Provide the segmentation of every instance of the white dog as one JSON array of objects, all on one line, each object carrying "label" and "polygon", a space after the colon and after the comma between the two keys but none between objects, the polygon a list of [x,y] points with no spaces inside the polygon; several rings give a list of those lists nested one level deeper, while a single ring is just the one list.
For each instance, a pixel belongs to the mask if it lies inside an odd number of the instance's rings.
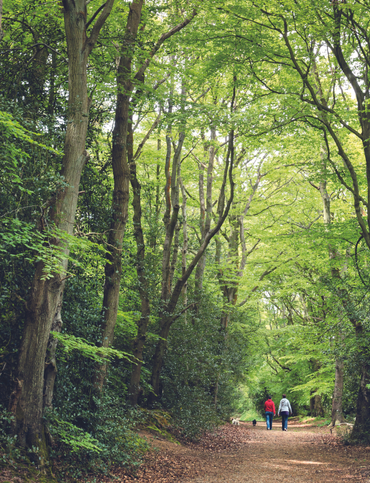
[{"label": "white dog", "polygon": [[238,426],[240,425],[239,420],[239,418],[232,418],[231,424],[232,423],[234,425],[238,425]]}]

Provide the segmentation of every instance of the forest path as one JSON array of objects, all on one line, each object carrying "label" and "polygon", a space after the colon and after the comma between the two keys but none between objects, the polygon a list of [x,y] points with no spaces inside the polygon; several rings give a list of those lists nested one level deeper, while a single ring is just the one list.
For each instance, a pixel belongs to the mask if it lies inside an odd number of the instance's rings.
[{"label": "forest path", "polygon": [[239,447],[237,451],[230,453],[225,452],[214,454],[205,451],[202,455],[203,463],[203,475],[195,478],[178,480],[182,483],[213,483],[276,482],[318,482],[325,483],[346,481],[353,482],[370,482],[370,453],[369,449],[339,445],[336,438],[332,437],[327,428],[305,427],[299,424],[289,425],[287,433],[282,431],[280,424],[276,422],[271,432],[266,430],[266,425],[261,422],[253,429],[250,424],[243,423],[238,427],[232,427],[235,432],[245,430],[248,426],[249,442]]},{"label": "forest path", "polygon": [[239,427],[227,424],[212,432],[207,433],[196,443],[180,445],[148,432],[142,432],[141,436],[146,437],[154,448],[146,456],[142,465],[134,475],[126,469],[121,467],[114,468],[111,475],[90,481],[102,483],[126,483],[243,483],[247,482],[260,483],[264,482],[305,483],[330,483],[353,482],[370,483],[370,447],[359,447],[344,445],[340,438],[330,433],[329,427],[319,427],[290,421],[287,432],[281,431],[281,424],[275,420],[272,431],[267,431],[265,423],[259,422],[255,428],[249,423],[241,423]]}]

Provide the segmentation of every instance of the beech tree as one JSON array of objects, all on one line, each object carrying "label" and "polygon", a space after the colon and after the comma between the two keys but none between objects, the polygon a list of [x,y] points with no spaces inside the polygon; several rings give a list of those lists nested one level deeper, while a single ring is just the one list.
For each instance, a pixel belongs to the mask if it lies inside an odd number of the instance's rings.
[{"label": "beech tree", "polygon": [[[119,294],[121,274],[121,258],[122,242],[127,220],[129,199],[130,167],[128,157],[128,149],[132,149],[133,138],[129,126],[132,121],[134,113],[135,96],[140,96],[141,85],[144,81],[144,75],[150,63],[165,41],[180,31],[190,23],[197,13],[195,9],[180,23],[161,35],[146,57],[145,61],[137,61],[139,65],[135,74],[132,70],[133,59],[136,46],[136,39],[142,18],[143,1],[130,3],[130,11],[127,22],[125,36],[121,45],[117,76],[117,97],[114,129],[113,134],[112,162],[114,178],[114,188],[112,206],[113,216],[108,241],[109,247],[107,263],[105,269],[105,282],[103,304],[103,313],[104,320],[102,329],[102,347],[108,347],[112,344],[117,316]],[[102,388],[107,368],[103,365],[97,369],[97,384],[100,389]],[[133,100],[133,92],[136,83],[139,86]],[[129,141],[131,146],[126,145]]]},{"label": "beech tree", "polygon": [[[160,298],[161,299],[159,337],[153,359],[153,366],[151,380],[153,391],[149,397],[151,405],[160,394],[160,375],[167,344],[167,340],[171,326],[179,316],[195,304],[185,304],[184,290],[186,284],[210,242],[224,222],[230,208],[233,191],[232,169],[233,163],[233,143],[231,133],[229,138],[220,191],[220,203],[222,207],[219,212],[218,220],[214,227],[208,231],[189,263],[185,254],[187,250],[187,237],[186,214],[181,221],[184,231],[181,265],[181,272],[177,280],[175,276],[179,247],[179,228],[180,192],[182,197],[182,214],[186,213],[186,185],[181,175],[182,162],[193,152],[194,146],[181,159],[183,146],[185,138],[185,127],[183,123],[179,127],[178,142],[174,143],[171,135],[173,130],[169,128],[166,138],[166,163],[164,172],[166,177],[165,185],[163,185],[166,210],[163,218],[164,228],[164,235],[162,258],[161,291]],[[141,214],[140,185],[136,175],[136,163],[132,162],[131,180],[134,192],[134,207],[135,235],[137,242],[137,263],[138,275],[141,282],[141,291],[142,311],[138,334],[134,344],[134,353],[141,362],[150,307],[153,301],[148,300],[146,276],[144,272],[145,246],[142,224],[140,220]],[[130,392],[131,402],[136,403],[139,393],[139,388],[141,363],[135,364],[131,379]],[[180,97],[180,106],[184,104],[187,95],[183,90]],[[227,203],[224,197],[228,183],[230,187],[230,194]],[[181,297],[183,304],[182,309],[177,308]],[[172,148],[174,152],[172,157]]]},{"label": "beech tree", "polygon": [[[100,31],[111,11],[113,4],[113,0],[107,2],[96,20],[89,36],[86,35],[87,13],[85,2],[70,2],[66,0],[63,5],[65,32],[69,62],[69,76],[68,80],[69,98],[69,108],[61,175],[65,182],[65,187],[57,192],[49,204],[47,213],[43,213],[40,225],[41,230],[45,229],[48,221],[55,226],[50,233],[49,243],[55,246],[56,250],[63,253],[58,271],[49,274],[45,270],[45,263],[41,262],[37,263],[27,303],[26,316],[19,356],[18,374],[9,407],[16,416],[16,431],[23,446],[41,448],[42,459],[46,457],[46,449],[43,422],[45,359],[50,332],[53,326],[57,327],[61,322],[60,317],[68,260],[68,243],[62,235],[72,235],[77,204],[79,184],[82,171],[88,159],[88,154],[85,149],[89,107],[89,101],[87,87],[87,66],[88,58],[97,41]],[[48,371],[47,376],[55,378],[56,367],[52,371]],[[53,384],[47,382],[46,389],[51,392]],[[47,400],[51,397],[46,393]]]},{"label": "beech tree", "polygon": [[[307,122],[323,132],[325,140],[329,164],[341,183],[352,195],[356,218],[366,245],[370,247],[369,225],[362,208],[367,209],[369,202],[369,120],[365,108],[369,93],[367,73],[368,65],[367,52],[369,41],[365,25],[367,7],[361,2],[323,4],[319,2],[288,2],[274,3],[262,7],[252,2],[248,4],[218,5],[233,25],[226,22],[222,30],[227,32],[230,39],[229,46],[234,48],[234,41],[239,40],[239,53],[244,47],[246,54],[240,53],[241,59],[250,52],[255,39],[259,39],[250,58],[243,62],[264,93],[273,98],[284,97],[285,112],[273,114],[276,126],[299,121]],[[354,439],[364,437],[370,409],[366,402],[369,398],[367,391],[368,371],[367,364],[364,359],[358,401],[358,413],[353,434]],[[326,55],[333,67],[331,76],[331,88],[335,102],[333,106],[328,106],[325,98],[321,97],[317,87],[317,77],[313,68],[315,62]],[[362,145],[362,156],[366,166],[365,170],[355,164],[350,150],[345,142],[349,133]],[[358,320],[352,322],[359,338],[359,346],[363,346],[363,324]],[[356,99],[356,106],[345,92],[348,88]],[[366,176],[366,184],[361,181]],[[342,163],[346,166],[343,172]]]}]

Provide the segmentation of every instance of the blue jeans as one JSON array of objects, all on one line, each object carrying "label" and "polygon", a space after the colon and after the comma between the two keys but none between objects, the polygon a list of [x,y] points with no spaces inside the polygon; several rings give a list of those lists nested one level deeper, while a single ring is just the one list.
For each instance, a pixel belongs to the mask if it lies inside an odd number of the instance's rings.
[{"label": "blue jeans", "polygon": [[266,411],[265,413],[266,417],[267,429],[272,429],[273,413],[273,412]]},{"label": "blue jeans", "polygon": [[287,429],[288,421],[289,412],[287,411],[283,411],[281,412],[282,420],[282,430],[286,430]]}]

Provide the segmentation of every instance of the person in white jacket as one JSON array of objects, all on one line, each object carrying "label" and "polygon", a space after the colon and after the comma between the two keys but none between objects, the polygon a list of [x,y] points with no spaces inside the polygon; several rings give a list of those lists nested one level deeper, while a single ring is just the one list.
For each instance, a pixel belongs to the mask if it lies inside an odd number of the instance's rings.
[{"label": "person in white jacket", "polygon": [[289,400],[287,399],[285,394],[283,394],[279,405],[278,414],[282,416],[282,429],[283,431],[287,431],[288,420],[288,416],[292,414],[292,409]]}]

